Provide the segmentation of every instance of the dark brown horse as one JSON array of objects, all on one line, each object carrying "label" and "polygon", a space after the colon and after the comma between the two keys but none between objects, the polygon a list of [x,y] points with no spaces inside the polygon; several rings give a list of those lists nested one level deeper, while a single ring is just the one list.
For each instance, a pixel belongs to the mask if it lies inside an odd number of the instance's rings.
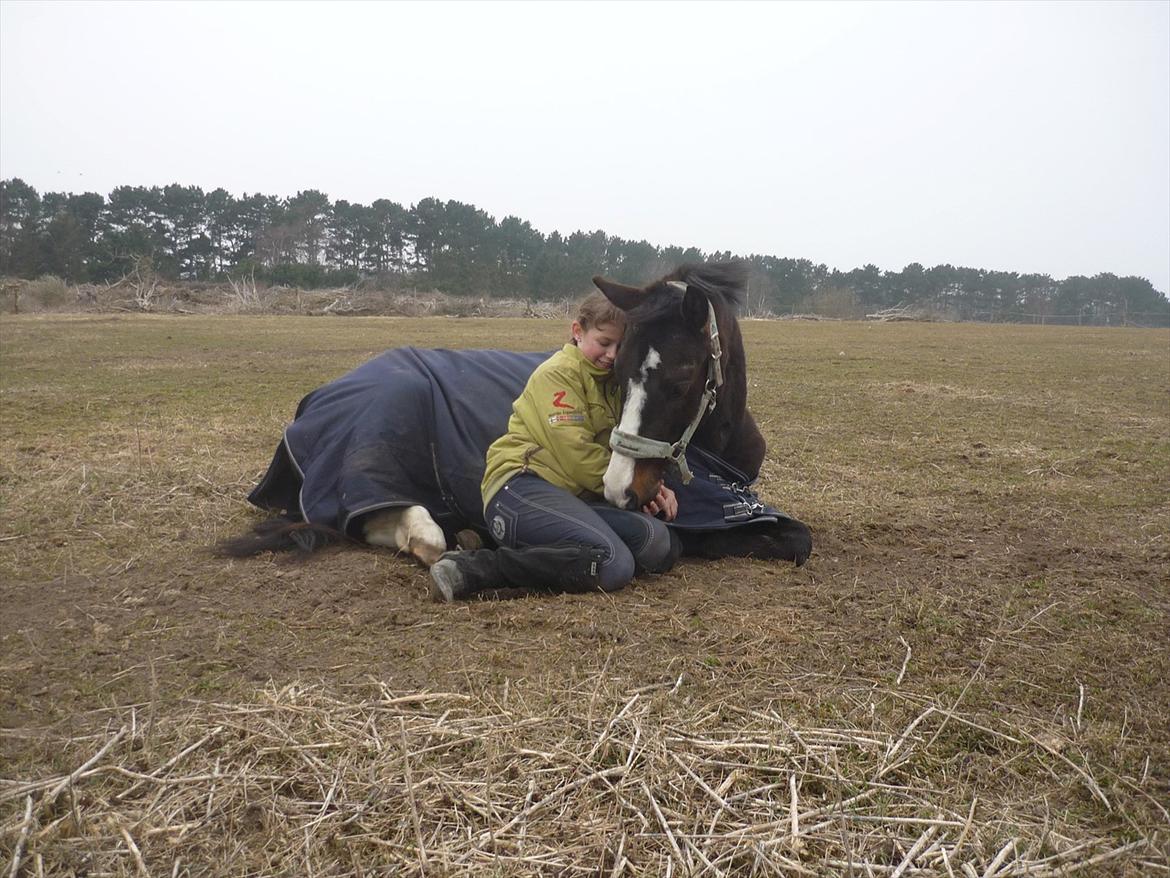
[{"label": "dark brown horse", "polygon": [[[627,315],[627,328],[614,369],[625,393],[621,420],[610,441],[614,452],[605,477],[606,500],[621,508],[639,508],[651,498],[671,465],[679,469],[684,482],[689,481],[684,452],[691,442],[717,455],[753,479],[757,478],[767,445],[747,407],[746,356],[735,310],[743,301],[746,273],[741,262],[686,265],[646,287],[629,286],[595,276],[595,285]],[[805,524],[784,517],[777,522],[707,534],[687,534],[686,553],[709,556],[744,555],[788,559],[802,564],[811,550],[811,536]]]}]

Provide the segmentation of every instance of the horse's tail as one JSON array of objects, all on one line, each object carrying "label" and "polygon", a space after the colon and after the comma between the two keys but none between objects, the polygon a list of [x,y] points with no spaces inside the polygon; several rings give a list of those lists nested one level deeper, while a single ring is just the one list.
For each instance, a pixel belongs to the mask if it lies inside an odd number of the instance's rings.
[{"label": "horse's tail", "polygon": [[221,540],[212,548],[215,556],[240,558],[257,555],[263,552],[282,552],[295,550],[307,554],[332,544],[352,541],[350,537],[338,530],[323,525],[297,521],[281,517],[261,522],[254,527],[252,532],[238,537]]}]

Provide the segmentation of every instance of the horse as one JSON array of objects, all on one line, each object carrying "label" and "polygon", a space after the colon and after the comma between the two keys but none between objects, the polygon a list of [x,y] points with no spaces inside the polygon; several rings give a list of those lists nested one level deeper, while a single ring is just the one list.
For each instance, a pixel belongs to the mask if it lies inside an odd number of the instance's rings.
[{"label": "horse", "polygon": [[[747,406],[746,355],[736,313],[744,298],[747,272],[742,262],[687,264],[645,287],[628,286],[596,275],[592,281],[612,303],[627,314],[627,329],[613,369],[624,390],[621,417],[611,436],[612,456],[604,478],[606,500],[619,508],[641,508],[653,495],[671,467],[678,472],[684,484],[690,481],[685,454],[692,441],[755,481],[765,456],[766,442]],[[746,528],[690,533],[684,539],[684,554],[712,557],[745,556],[789,560],[802,565],[812,551],[811,532],[802,522],[783,516],[779,521],[763,522]]]},{"label": "horse", "polygon": [[[430,567],[451,545],[476,549],[489,539],[478,494],[487,445],[504,432],[511,406],[532,371],[548,354],[517,354],[495,351],[444,351],[395,348],[305,397],[250,502],[283,515],[257,526],[251,534],[218,543],[218,554],[237,557],[293,548],[308,550],[348,538],[410,555]],[[811,551],[811,535],[806,525],[761,503],[750,487],[764,458],[765,442],[747,408],[746,358],[735,311],[742,299],[745,274],[739,262],[685,265],[642,289],[595,277],[594,284],[627,315],[628,327],[614,369],[625,390],[621,419],[611,438],[612,457],[605,478],[605,499],[619,508],[640,508],[664,481],[680,495],[680,518],[673,523],[686,555],[708,558],[739,556],[804,563]]]}]

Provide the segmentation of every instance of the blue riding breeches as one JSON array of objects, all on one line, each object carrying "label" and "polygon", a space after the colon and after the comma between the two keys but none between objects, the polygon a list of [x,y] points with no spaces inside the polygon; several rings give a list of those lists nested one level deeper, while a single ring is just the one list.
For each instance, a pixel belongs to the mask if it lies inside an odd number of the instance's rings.
[{"label": "blue riding breeches", "polygon": [[531,473],[519,473],[500,488],[485,507],[485,518],[489,531],[500,546],[519,549],[538,546],[576,545],[603,551],[599,586],[606,591],[620,589],[641,572],[667,572],[675,560],[670,532],[664,522],[640,511],[620,510],[603,502],[587,502]]}]

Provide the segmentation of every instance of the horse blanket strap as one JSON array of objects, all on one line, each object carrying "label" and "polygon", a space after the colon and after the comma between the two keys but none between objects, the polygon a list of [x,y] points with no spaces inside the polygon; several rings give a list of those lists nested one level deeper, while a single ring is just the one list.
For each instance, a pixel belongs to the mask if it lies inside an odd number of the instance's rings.
[{"label": "horse blanket strap", "polygon": [[[360,538],[362,516],[382,508],[423,505],[451,539],[462,528],[473,527],[486,535],[480,491],[487,447],[506,430],[512,403],[521,393],[532,371],[552,354],[401,348],[390,350],[305,396],[298,407],[295,420],[286,429],[267,471],[248,499],[255,505],[305,521],[328,525]],[[716,457],[693,446],[685,453],[696,476],[691,486],[675,488],[680,503],[680,528],[717,529],[735,525],[724,506],[742,501],[734,491],[706,477],[714,472],[728,484],[747,484],[747,479]]]},{"label": "horse blanket strap", "polygon": [[763,503],[752,489],[752,481],[747,475],[720,458],[696,446],[691,446],[687,452],[689,468],[693,475],[692,481],[684,486],[678,477],[670,474],[665,482],[679,497],[678,517],[668,525],[675,529],[711,531],[780,520],[790,518],[782,512]]},{"label": "horse blanket strap", "polygon": [[[678,441],[674,443],[651,439],[616,429],[611,432],[610,449],[636,459],[666,459],[677,469],[685,486],[689,484],[694,476],[688,467],[686,455],[687,448],[702,419],[716,407],[718,390],[724,383],[721,365],[722,352],[717,321],[713,305],[708,301],[708,320],[706,328],[708,335],[708,373],[703,393],[696,413]],[[686,287],[678,282],[671,282],[672,286]]]}]

